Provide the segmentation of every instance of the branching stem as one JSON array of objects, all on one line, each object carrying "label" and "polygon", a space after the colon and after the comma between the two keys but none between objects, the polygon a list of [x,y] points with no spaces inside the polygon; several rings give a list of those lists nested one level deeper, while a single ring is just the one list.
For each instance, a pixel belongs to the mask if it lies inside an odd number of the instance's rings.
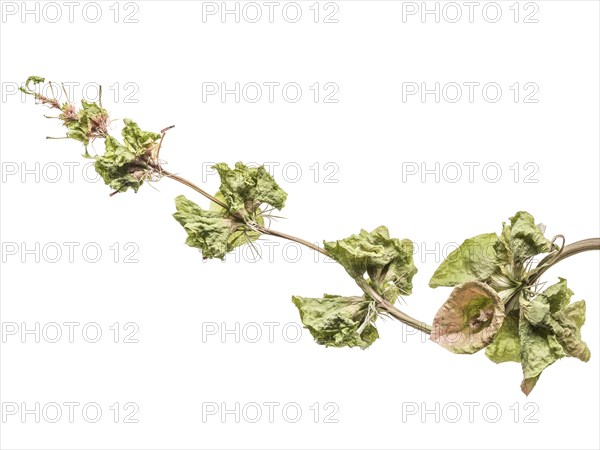
[{"label": "branching stem", "polygon": [[[364,293],[377,301],[382,309],[388,314],[401,322],[427,334],[431,334],[431,326],[424,322],[418,320],[401,311],[384,298],[370,286],[366,279],[359,277],[354,280]],[[555,254],[550,254],[541,260],[537,267],[541,269],[535,273],[535,276],[528,282],[531,284],[538,280],[544,272],[557,263],[571,256],[585,251],[596,250],[600,250],[600,238],[592,238],[573,243],[565,246],[557,257]],[[259,225],[254,228],[262,234],[274,236],[301,244],[311,249],[328,257],[331,257],[326,250],[304,239]],[[163,169],[161,170],[162,175],[172,179],[192,189],[218,205],[226,209],[227,205],[195,184],[184,178]],[[507,310],[514,306],[515,303],[512,298],[507,304]]]},{"label": "branching stem", "polygon": [[213,202],[226,209],[227,205],[210,194],[188,180],[177,175],[169,172],[163,169],[161,172],[163,176],[165,176],[185,185],[189,187],[207,198]]},{"label": "branching stem", "polygon": [[[536,267],[538,269],[527,281],[528,286],[534,285],[546,271],[562,260],[579,253],[587,251],[600,250],[600,238],[591,238],[572,243],[564,246],[558,255],[554,253],[550,253],[540,261]],[[518,301],[521,291],[518,291],[506,304],[506,311],[507,313],[517,308],[519,304]]]},{"label": "branching stem", "polygon": [[[556,236],[552,243],[558,238],[562,238],[562,246],[542,259],[536,268],[529,272],[527,277],[523,281],[521,288],[506,302],[505,308],[507,312],[519,307],[518,301],[523,289],[534,285],[547,270],[566,258],[585,251],[600,250],[600,238],[593,238],[580,241],[564,246],[564,236]],[[145,169],[152,175],[164,176],[172,179],[190,188],[224,209],[228,210],[227,204],[188,180],[180,176],[163,169],[160,164],[159,155],[166,132],[174,126],[170,126],[161,130],[161,135],[155,155],[149,154],[147,160],[139,159],[132,165],[135,171],[131,172],[136,178],[137,169],[141,167],[142,176],[136,180],[141,181]],[[415,319],[400,310],[373,288],[363,276],[354,279],[356,283],[366,295],[375,301],[382,312],[394,317],[401,322],[427,334],[431,334],[432,329],[430,325]],[[52,108],[60,109],[64,113],[55,118],[61,119],[67,125],[80,119],[70,101],[63,83],[61,86],[67,98],[67,103],[62,107],[56,98],[50,99],[32,91],[29,87],[30,80],[36,84],[45,81],[39,77],[30,77],[26,83],[26,87],[19,89],[26,94],[33,95],[36,99]],[[298,243],[326,256],[331,257],[325,249],[306,240],[264,226],[252,221],[243,214],[235,212],[230,215],[243,222],[250,228],[262,234],[274,236]],[[103,113],[98,117],[93,117],[93,127],[86,133],[87,139],[107,138],[108,116]],[[66,139],[72,136],[48,137],[46,139]],[[103,104],[101,100],[102,91],[100,86],[99,97],[100,110]],[[113,196],[122,190],[117,190],[109,194]],[[50,84],[53,94],[55,88]]]},{"label": "branching stem", "polygon": [[312,243],[300,238],[281,232],[265,227],[259,226],[257,230],[265,234],[274,236],[278,237],[295,242],[296,242],[309,248],[328,257],[330,256],[324,249]]},{"label": "branching stem", "polygon": [[354,280],[360,288],[368,295],[379,303],[381,308],[383,308],[387,313],[401,322],[414,328],[424,333],[429,334],[431,333],[431,326],[423,322],[418,321],[400,310],[394,306],[370,286],[366,279],[359,277]]},{"label": "branching stem", "polygon": [[[377,301],[382,309],[387,313],[401,322],[427,334],[431,333],[431,327],[427,324],[411,317],[397,308],[385,299],[370,286],[365,279],[359,278],[355,280],[358,286],[369,296]],[[278,237],[298,243],[326,256],[330,257],[327,251],[317,245],[298,237],[287,234],[273,229],[258,225],[255,229],[264,234]],[[227,205],[187,179],[171,173],[162,169],[161,173],[165,176],[185,185],[202,195],[213,202],[226,209]]]}]

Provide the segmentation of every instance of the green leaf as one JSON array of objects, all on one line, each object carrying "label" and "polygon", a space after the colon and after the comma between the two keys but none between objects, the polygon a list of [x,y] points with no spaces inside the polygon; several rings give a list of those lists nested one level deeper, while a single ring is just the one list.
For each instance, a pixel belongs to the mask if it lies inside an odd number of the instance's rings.
[{"label": "green leaf", "polygon": [[548,304],[542,296],[538,296],[529,301],[526,301],[521,298],[520,305],[524,316],[530,324],[540,326],[547,322],[550,312],[550,308]]},{"label": "green leaf", "polygon": [[521,388],[527,396],[536,384],[542,371],[557,360],[566,356],[576,357],[586,363],[590,358],[590,351],[586,344],[581,339],[581,328],[585,321],[585,301],[569,303],[573,292],[567,287],[566,280],[561,278],[558,282],[531,299],[527,299],[522,295],[520,299],[521,315],[519,326],[519,332],[521,347],[521,360],[524,378]]},{"label": "green leaf", "polygon": [[466,240],[456,249],[448,255],[435,272],[428,285],[433,288],[441,286],[454,286],[469,281],[485,281],[493,274],[496,269],[496,253],[494,247],[498,240],[498,236],[494,233],[488,233],[479,235]]},{"label": "green leaf", "polygon": [[527,396],[535,386],[543,370],[560,358],[567,356],[573,356],[585,361],[589,360],[590,352],[586,344],[581,339],[581,328],[585,320],[585,302],[581,301],[569,304],[572,292],[567,286],[565,279],[560,278],[559,282],[549,287],[529,301],[522,295],[520,299],[521,320],[513,313],[508,315],[493,343],[486,348],[486,356],[496,363],[510,361],[521,362],[524,376],[521,389]]},{"label": "green leaf", "polygon": [[527,212],[520,211],[510,218],[510,224],[503,223],[503,229],[496,250],[500,261],[505,264],[516,264],[521,263],[533,256],[550,251],[552,246],[551,242],[543,236],[543,226],[535,224],[533,216]]},{"label": "green leaf", "polygon": [[24,93],[29,95],[34,93],[33,92],[31,86],[30,88],[30,83],[34,83],[34,86],[45,81],[45,78],[37,76],[31,76],[29,77],[28,77],[25,83],[25,87],[19,87],[19,90]]},{"label": "green leaf", "polygon": [[[82,100],[82,107],[73,118],[68,119],[62,114],[64,125],[68,128],[67,136],[83,143],[86,149],[84,154],[88,156],[87,150],[90,140],[99,137],[107,137],[108,117],[108,112],[95,103]],[[63,108],[67,108],[69,105],[63,105]]]},{"label": "green leaf", "polygon": [[[224,258],[225,254],[239,246],[253,242],[260,237],[260,233],[254,231],[245,223],[238,218],[230,216],[229,211],[212,202],[209,210],[205,210],[183,196],[178,196],[176,200],[177,211],[174,216],[184,228],[188,234],[188,239],[186,243],[190,246],[198,248],[202,251],[204,258]],[[255,221],[262,225],[264,221],[262,216],[258,212]],[[224,197],[218,191],[215,197],[222,201]]]},{"label": "green leaf", "polygon": [[[117,192],[125,192],[130,188],[137,192],[145,179],[154,171],[147,163],[148,154],[158,145],[156,141],[160,138],[160,134],[142,131],[137,124],[129,119],[124,119],[125,126],[122,132],[125,145],[120,144],[113,136],[105,136],[105,151],[103,155],[93,157],[96,159],[95,168],[97,172],[103,179],[105,183]],[[84,107],[80,120],[66,124],[71,129],[72,137],[87,143],[90,132],[89,126],[83,123],[93,125],[95,119],[106,112],[93,103],[82,102]],[[77,137],[83,135],[83,140]]]},{"label": "green leaf", "polygon": [[589,361],[591,354],[587,344],[581,340],[581,328],[585,321],[586,304],[583,300],[572,303],[556,313],[552,317],[555,322],[551,322],[551,328],[563,348],[569,356],[577,358],[585,362]]},{"label": "green leaf", "polygon": [[213,166],[217,171],[221,179],[221,185],[219,190],[223,196],[231,214],[239,213],[245,216],[248,214],[253,218],[260,204],[265,203],[271,205],[279,210],[284,207],[287,195],[279,186],[263,166],[251,168],[238,161],[233,170],[226,163],[219,163]]},{"label": "green leaf", "polygon": [[370,232],[361,229],[360,234],[336,241],[324,242],[325,249],[333,259],[340,263],[352,278],[362,277],[367,273],[375,290],[392,302],[399,295],[408,295],[412,293],[412,278],[417,272],[413,259],[413,244],[409,239],[399,240],[395,238],[390,238],[388,229],[383,225]]},{"label": "green leaf", "polygon": [[63,123],[67,130],[66,136],[84,144],[85,150],[84,157],[91,158],[87,149],[90,141],[99,137],[105,138],[108,136],[109,116],[107,111],[96,103],[92,102],[81,101],[81,108],[77,111],[74,105],[68,102],[61,105],[57,99],[46,97],[32,90],[31,84],[36,85],[45,81],[44,77],[30,76],[27,80],[24,87],[18,88],[26,94],[32,95],[42,103],[61,111],[58,117]]},{"label": "green leaf", "polygon": [[467,240],[446,258],[438,268],[431,279],[429,285],[434,288],[440,286],[454,286],[461,283],[475,280],[489,283],[498,293],[505,302],[514,296],[523,286],[522,282],[527,278],[526,261],[531,257],[540,253],[548,252],[551,248],[551,242],[543,236],[543,226],[535,224],[531,214],[521,211],[510,218],[510,223],[503,223],[502,232],[499,236],[493,233],[479,235]]},{"label": "green leaf", "polygon": [[448,299],[438,311],[433,321],[430,339],[453,353],[467,354],[473,354],[491,343],[500,329],[504,319],[504,305],[497,293],[486,284],[476,281],[470,281],[455,287]]},{"label": "green leaf", "polygon": [[25,84],[26,84],[27,87],[32,82],[36,85],[45,81],[45,79],[44,77],[36,76],[29,76]]},{"label": "green leaf", "polygon": [[87,147],[89,144],[89,140],[88,135],[89,129],[87,123],[83,123],[78,120],[74,120],[66,123],[65,124],[68,130],[66,134],[69,138],[76,140],[84,144],[86,148],[86,155],[90,155],[87,152]]},{"label": "green leaf", "polygon": [[142,156],[150,149],[157,146],[161,136],[159,133],[150,132],[141,130],[138,124],[127,118],[124,121],[125,126],[122,131],[122,135],[124,139],[124,144],[138,156]]},{"label": "green leaf", "polygon": [[[228,240],[228,252],[239,246],[251,243],[259,239],[262,233],[251,230],[246,227],[241,227],[231,233]],[[213,202],[212,201],[209,210],[217,212],[224,217],[230,213],[218,204]],[[257,211],[254,220],[260,225],[264,225],[264,219],[260,211]],[[225,199],[222,193],[218,190],[214,197],[225,203]]]},{"label": "green leaf", "polygon": [[584,301],[569,303],[573,293],[567,286],[565,279],[561,278],[559,282],[549,287],[530,301],[521,300],[521,308],[526,319],[533,325],[551,330],[568,355],[579,358],[583,361],[588,361],[590,357],[589,347],[581,339],[581,328],[585,321],[585,313],[586,307]]},{"label": "green leaf", "polygon": [[498,333],[491,344],[485,348],[485,355],[492,361],[496,363],[500,363],[512,361],[515,362],[521,362],[520,353],[519,322],[518,314],[511,313],[506,316]]},{"label": "green leaf", "polygon": [[99,115],[108,115],[107,111],[99,106],[96,102],[88,102],[82,99],[82,107],[80,110],[80,115],[89,119]]},{"label": "green leaf", "polygon": [[310,298],[293,296],[292,301],[299,310],[302,322],[318,344],[334,347],[353,347],[368,348],[379,336],[377,330],[370,319],[372,311],[370,306],[373,301],[360,297],[345,297],[325,294],[323,298]]},{"label": "green leaf", "polygon": [[143,181],[146,169],[141,161],[137,161],[137,154],[130,149],[122,145],[113,136],[108,136],[105,140],[105,153],[101,156],[95,156],[95,170],[103,179],[105,183],[115,191],[120,192],[125,192],[130,188],[137,192]]},{"label": "green leaf", "polygon": [[529,322],[522,312],[519,323],[519,333],[521,349],[520,355],[523,374],[523,381],[521,385],[522,391],[528,396],[537,382],[542,371],[559,359],[566,355],[562,347],[554,335],[548,330],[542,327],[536,327]]},{"label": "green leaf", "polygon": [[559,282],[552,285],[547,288],[537,296],[545,303],[549,304],[549,312],[555,313],[569,305],[571,297],[573,296],[573,292],[567,286],[567,280],[559,277]]},{"label": "green leaf", "polygon": [[222,213],[213,211],[204,210],[181,194],[175,200],[177,212],[173,214],[174,218],[183,226],[188,235],[186,242],[187,245],[197,248],[202,252],[203,258],[219,258],[223,259],[229,248],[229,240],[232,230],[232,224],[230,220],[223,217]]}]

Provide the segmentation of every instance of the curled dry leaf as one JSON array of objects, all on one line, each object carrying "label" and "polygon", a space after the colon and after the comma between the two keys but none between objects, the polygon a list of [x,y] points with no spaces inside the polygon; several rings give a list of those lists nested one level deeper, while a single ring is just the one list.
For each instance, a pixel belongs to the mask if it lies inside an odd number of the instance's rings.
[{"label": "curled dry leaf", "polygon": [[439,310],[434,318],[430,340],[455,353],[471,354],[476,352],[490,344],[499,330],[505,317],[504,310],[504,305],[497,293],[486,284],[476,281],[470,281],[455,287],[448,299]]}]

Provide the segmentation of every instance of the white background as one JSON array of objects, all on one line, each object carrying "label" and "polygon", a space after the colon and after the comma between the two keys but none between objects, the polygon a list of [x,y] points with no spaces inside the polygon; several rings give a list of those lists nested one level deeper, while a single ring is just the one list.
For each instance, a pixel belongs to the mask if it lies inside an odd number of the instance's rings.
[{"label": "white background", "polygon": [[[96,423],[88,423],[77,408],[73,424],[64,416],[57,424],[31,415],[4,415],[0,428],[1,448],[142,448],[599,448],[599,261],[597,252],[577,255],[548,272],[545,281],[566,277],[577,298],[587,300],[587,322],[582,332],[593,353],[589,363],[564,358],[546,370],[528,399],[520,392],[521,371],[518,364],[494,365],[482,354],[455,356],[394,321],[377,321],[381,338],[369,350],[324,348],[315,344],[306,329],[298,343],[282,338],[282,325],[300,323],[290,295],[361,294],[339,265],[318,261],[306,249],[296,264],[282,254],[283,242],[257,264],[243,258],[203,262],[200,253],[184,245],[185,233],[172,217],[175,196],[183,193],[206,207],[208,202],[170,180],[110,198],[108,186],[86,181],[79,143],[45,138],[64,134],[57,121],[44,119],[45,109],[12,91],[32,73],[56,81],[101,83],[116,135],[123,117],[133,117],[144,129],[157,131],[174,123],[161,153],[169,169],[202,184],[204,162],[279,162],[274,175],[289,195],[283,219],[272,227],[315,241],[334,239],[385,224],[394,236],[439,250],[479,233],[499,231],[503,220],[523,209],[547,225],[547,235],[564,234],[568,243],[599,235],[599,69],[599,4],[593,1],[537,1],[534,6],[516,5],[521,14],[515,24],[513,1],[499,3],[503,16],[493,24],[482,15],[482,2],[469,24],[467,6],[459,3],[464,17],[456,23],[430,16],[403,16],[403,2],[337,1],[336,23],[314,23],[313,2],[301,2],[303,17],[290,24],[276,8],[273,24],[265,17],[257,23],[216,15],[202,20],[202,3],[146,1],[134,7],[101,2],[102,17],[94,24],[82,16],[83,1],[69,23],[67,6],[59,2],[64,17],[53,24],[54,9],[39,17],[3,14],[1,26],[1,152],[3,171],[1,202],[2,242],[29,246],[79,242],[72,264],[65,250],[60,262],[3,254],[0,321],[27,325],[80,322],[73,344],[66,335],[57,343],[2,333],[0,401],[30,408],[55,402],[99,403],[104,416]],[[408,313],[429,323],[450,291],[426,286],[440,259],[441,251],[415,255],[414,293],[399,305]],[[215,95],[202,102],[203,83],[298,83],[304,91],[298,103],[287,102],[276,89],[273,103],[264,97],[256,103]],[[499,102],[486,101],[478,88],[471,104],[466,91],[457,103],[414,95],[402,101],[403,82],[435,84],[498,83],[503,91]],[[273,423],[269,423],[267,406],[257,424],[233,415],[202,417],[207,401],[228,406],[278,401]],[[210,322],[251,331],[251,323],[278,322],[272,344],[265,333],[257,343],[202,334]],[[453,184],[455,174],[402,177],[406,163],[465,169]],[[136,323],[138,343],[114,343],[111,324]],[[311,84],[336,83],[338,103],[314,102]],[[537,84],[536,103],[514,102],[514,82]],[[104,331],[99,343],[91,344],[80,335],[85,323],[97,323]],[[80,251],[86,243],[96,243],[104,251],[98,263],[86,262]],[[302,418],[294,424],[281,415],[283,404],[300,404]],[[123,404],[138,404],[137,423],[123,423]],[[487,162],[503,170],[496,183],[481,172]],[[124,83],[137,83],[136,103],[125,102]],[[127,242],[137,244],[136,263],[124,263]],[[325,423],[326,403],[336,403],[335,423]],[[218,178],[210,174],[202,185],[213,193],[218,187]],[[470,183],[465,163],[479,162]],[[118,402],[122,411],[117,424],[110,406]],[[282,166],[303,169],[296,183],[294,170],[282,174]],[[524,23],[524,14],[535,10],[536,23]],[[71,183],[64,164],[77,163]],[[526,184],[527,162],[538,171]],[[133,11],[137,23],[124,23],[125,14]],[[109,248],[116,242],[121,250],[117,258]],[[310,406],[319,403],[318,423]],[[23,166],[35,172],[21,179]],[[511,166],[521,167],[516,183]],[[475,402],[471,424],[468,402]],[[288,325],[292,339],[298,325]],[[437,407],[440,414],[420,414]],[[64,170],[56,179],[56,164]]]}]

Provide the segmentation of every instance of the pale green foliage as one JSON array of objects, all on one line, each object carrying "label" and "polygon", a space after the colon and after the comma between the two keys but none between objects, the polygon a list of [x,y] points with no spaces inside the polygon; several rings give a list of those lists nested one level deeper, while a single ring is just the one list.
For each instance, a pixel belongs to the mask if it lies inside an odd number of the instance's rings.
[{"label": "pale green foliage", "polygon": [[186,242],[187,245],[197,248],[201,251],[204,258],[223,258],[228,250],[228,242],[231,232],[232,224],[230,220],[226,219],[222,213],[203,209],[182,195],[175,199],[177,212],[173,214],[174,218],[182,225],[188,235]]},{"label": "pale green foliage", "polygon": [[[460,282],[477,280],[488,285],[497,292],[503,303],[519,298],[518,309],[510,312],[492,336],[493,340],[486,350],[487,357],[497,363],[512,361],[521,363],[524,376],[522,390],[527,394],[533,389],[542,371],[557,360],[565,356],[574,356],[586,362],[590,356],[589,350],[580,337],[580,330],[585,318],[585,302],[569,303],[573,293],[568,289],[564,279],[534,297],[527,286],[529,276],[536,273],[536,269],[530,269],[528,263],[532,257],[552,250],[552,243],[543,235],[543,226],[535,224],[532,214],[522,211],[516,213],[507,223],[503,223],[501,235],[483,234],[467,240],[444,260],[430,280],[430,287],[453,286]],[[445,303],[436,317],[445,315],[448,321],[449,306]],[[460,318],[461,306],[451,305],[455,307],[450,317]],[[464,304],[462,310],[466,319],[468,306]],[[468,347],[477,350],[483,346]],[[437,337],[432,332],[432,339]]]},{"label": "pale green foliage", "polygon": [[491,344],[486,347],[485,354],[491,360],[496,363],[508,362],[510,361],[517,362],[521,362],[520,353],[520,344],[518,326],[519,328],[519,316],[518,311],[510,313],[506,316],[498,333]]},{"label": "pale green foliage", "polygon": [[301,319],[306,328],[310,331],[317,344],[334,347],[353,347],[368,348],[379,336],[377,330],[372,323],[370,305],[372,301],[361,297],[346,297],[325,294],[323,298],[308,298],[295,296],[291,299],[299,310]]},{"label": "pale green foliage", "polygon": [[252,169],[239,161],[232,170],[226,163],[219,163],[213,166],[217,171],[221,179],[221,185],[219,190],[228,206],[230,213],[253,216],[260,204],[265,203],[274,207],[280,210],[284,207],[287,195],[278,185],[263,165]]},{"label": "pale green foliage", "polygon": [[[236,230],[231,232],[228,239],[228,252],[239,246],[253,242],[260,238],[261,233],[253,230],[249,227],[242,224],[238,221]],[[211,201],[210,210],[217,212],[224,217],[229,216],[228,210]],[[254,212],[254,221],[260,225],[264,225],[264,219],[260,210]],[[224,202],[226,201],[221,193],[217,192],[214,197]]]},{"label": "pale green foliage", "polygon": [[19,87],[19,90],[24,93],[29,95],[33,93],[32,89],[30,85],[32,82],[34,86],[41,83],[45,82],[45,78],[37,76],[29,76],[26,81],[25,83],[25,87]]},{"label": "pale green foliage", "polygon": [[[411,241],[390,238],[388,229],[382,225],[370,233],[364,230],[345,239],[323,243],[330,256],[344,267],[353,279],[362,278],[367,274],[369,278],[369,283],[377,293],[392,304],[399,295],[409,295],[412,291],[412,278],[417,271],[413,262],[413,247]],[[378,313],[376,300],[367,296],[359,297],[345,297],[326,295],[322,298],[293,297],[294,304],[298,307],[302,321],[319,344],[338,347],[348,346],[365,348],[371,345],[379,336],[373,324],[377,317]]]},{"label": "pale green foliage", "polygon": [[367,274],[374,289],[392,303],[400,295],[408,295],[412,293],[412,278],[417,272],[413,259],[413,244],[409,239],[399,240],[395,238],[390,238],[388,229],[383,225],[370,232],[363,230],[357,235],[352,235],[347,238],[335,241],[324,242],[325,249],[333,259],[340,263],[352,278],[362,277]]},{"label": "pale green foliage", "polygon": [[551,242],[544,237],[541,226],[535,224],[533,216],[526,212],[520,211],[510,218],[510,223],[503,223],[502,233],[498,236],[494,233],[482,234],[466,240],[441,263],[429,282],[430,287],[451,286],[468,281],[480,281],[488,284],[496,290],[502,299],[506,301],[520,290],[526,277],[526,264],[531,257],[551,250]]},{"label": "pale green foliage", "polygon": [[[264,222],[263,212],[259,207],[264,203],[279,208],[283,208],[287,194],[276,183],[263,166],[256,168],[250,168],[239,162],[231,170],[224,162],[214,165],[221,177],[221,186],[219,191],[215,194],[215,198],[225,204],[225,208],[213,202],[207,212],[183,197],[177,197],[186,201],[176,201],[178,212],[174,216],[184,227],[188,233],[188,245],[198,248],[202,251],[204,258],[224,258],[225,254],[237,247],[254,241],[259,238],[260,232],[256,230],[256,226],[262,226]],[[206,238],[212,233],[218,234],[218,239],[211,241]],[[180,214],[180,206],[188,208],[185,214]],[[227,222],[227,227],[221,226]]]},{"label": "pale green foliage", "polygon": [[521,211],[510,218],[510,224],[503,223],[503,228],[496,249],[499,261],[505,264],[516,264],[521,263],[534,256],[551,250],[551,242],[544,237],[541,225],[536,225],[533,216],[527,212]]},{"label": "pale green foliage", "polygon": [[146,162],[153,150],[157,147],[160,134],[141,130],[137,124],[129,119],[124,119],[125,126],[122,131],[125,145],[120,144],[112,135],[105,138],[105,151],[103,155],[97,155],[93,157],[96,161],[95,168],[98,174],[102,176],[105,183],[117,192],[124,192],[130,188],[137,192],[144,180],[153,170]]},{"label": "pale green foliage", "polygon": [[[45,81],[42,77],[30,76],[21,91],[36,98],[41,103],[60,111],[58,118],[67,129],[66,136],[80,142],[84,145],[86,158],[96,159],[95,168],[106,184],[116,192],[124,192],[130,188],[137,192],[144,180],[151,178],[157,169],[148,165],[159,145],[160,134],[141,130],[139,126],[130,119],[124,119],[124,126],[122,134],[124,140],[122,144],[108,133],[108,129],[110,122],[108,111],[99,104],[94,102],[81,101],[81,108],[77,109],[73,104],[68,102],[61,104],[55,99],[46,97],[33,91],[29,84],[36,85]],[[98,138],[105,139],[105,150],[103,154],[91,156],[88,151],[88,144]]]},{"label": "pale green foliage", "polygon": [[[87,150],[90,140],[99,137],[107,137],[108,112],[95,103],[82,100],[82,106],[76,115],[70,115],[64,112],[59,117],[63,119],[64,125],[68,128],[67,135],[68,137],[83,143],[86,150],[86,155],[88,155]],[[62,108],[66,110],[70,105],[65,104]]]},{"label": "pale green foliage", "polygon": [[66,136],[84,144],[85,150],[85,156],[88,156],[87,150],[90,140],[100,137],[106,137],[108,134],[107,130],[108,124],[108,112],[96,103],[82,100],[82,106],[78,111],[73,104],[66,102],[61,105],[56,99],[46,97],[34,91],[30,85],[32,82],[34,86],[45,81],[44,77],[30,76],[27,80],[24,87],[19,88],[23,93],[34,96],[37,101],[50,107],[60,110],[59,118],[67,129]]},{"label": "pale green foliage", "polygon": [[585,301],[570,302],[573,293],[567,286],[566,280],[561,278],[559,282],[549,287],[539,294],[529,299],[522,293],[520,299],[520,317],[510,313],[494,341],[486,350],[487,357],[497,363],[510,361],[521,362],[523,373],[523,381],[521,387],[524,393],[529,394],[537,382],[542,371],[557,360],[566,356],[571,356],[587,362],[590,357],[589,347],[581,340],[581,328],[585,321]]},{"label": "pale green foliage", "polygon": [[141,156],[154,149],[157,145],[161,137],[161,134],[153,132],[145,131],[141,130],[139,126],[133,120],[125,118],[124,121],[124,127],[122,131],[125,146],[131,151],[135,153],[137,156]]},{"label": "pale green foliage", "polygon": [[[551,242],[544,235],[543,225],[536,225],[532,215],[521,210],[503,224],[501,234],[487,233],[466,240],[441,263],[429,282],[430,287],[450,286],[455,288],[434,319],[431,339],[455,353],[473,353],[485,347],[488,358],[497,363],[512,361],[521,363],[523,372],[522,391],[529,395],[545,368],[567,355],[588,362],[591,352],[581,338],[581,328],[585,321],[585,301],[569,302],[573,294],[564,279],[540,293],[534,293],[538,270],[546,270],[544,266],[531,269],[530,264],[534,256],[554,250]],[[380,313],[390,312],[388,303],[394,303],[398,297],[412,293],[412,279],[417,270],[413,262],[413,245],[411,241],[390,238],[387,227],[381,226],[369,233],[364,230],[347,238],[323,243],[327,251],[368,294],[350,297],[327,295],[321,298],[292,297],[303,323],[318,343],[327,346],[368,348],[379,336],[374,323]],[[225,254],[240,245],[252,243],[265,231],[263,222],[273,208],[282,209],[288,197],[263,166],[252,168],[238,162],[233,169],[223,162],[214,166],[222,179],[215,201],[207,211],[182,195],[177,197],[174,216],[187,232],[187,244],[200,250],[204,258],[224,258]],[[42,104],[59,111],[58,118],[67,129],[66,136],[84,144],[85,157],[95,159],[95,169],[115,192],[137,191],[144,181],[160,178],[164,174],[157,160],[161,134],[142,130],[131,119],[125,119],[121,143],[108,132],[110,121],[108,111],[99,103],[82,101],[80,109],[69,101],[62,104],[35,91],[35,86],[46,81],[43,77],[30,76],[20,90]],[[89,144],[99,138],[105,140],[104,154],[92,156],[87,152]],[[272,208],[261,209],[265,204]]]},{"label": "pale green foliage", "polygon": [[487,280],[493,274],[497,267],[496,258],[496,253],[494,246],[498,240],[497,234],[493,233],[479,235],[464,241],[459,247],[449,254],[436,270],[429,283],[430,287],[435,288],[441,286],[455,286],[465,282],[479,280]]}]

